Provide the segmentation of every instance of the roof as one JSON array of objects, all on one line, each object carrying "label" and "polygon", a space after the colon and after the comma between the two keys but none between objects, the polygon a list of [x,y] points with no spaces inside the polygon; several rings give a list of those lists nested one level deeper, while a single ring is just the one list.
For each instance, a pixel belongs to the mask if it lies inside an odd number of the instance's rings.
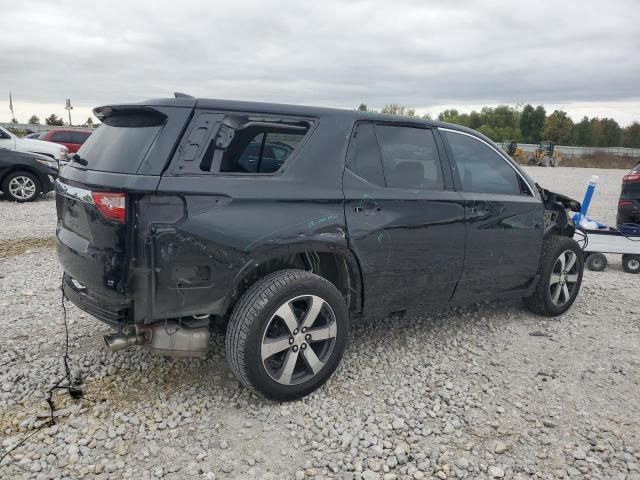
[{"label": "roof", "polygon": [[[299,105],[273,103],[263,102],[197,98],[184,96],[179,96],[175,98],[163,98],[151,99],[133,104],[110,105],[114,107],[119,106],[169,106],[193,108],[215,109],[242,112],[256,112],[272,114],[299,116],[310,116],[321,117],[334,116],[348,117],[355,121],[360,120],[369,120],[385,122],[393,121],[409,124],[420,124],[469,132],[484,138],[482,134],[462,126],[438,121],[411,117],[385,114],[374,112],[366,112],[355,110]],[[94,112],[98,111],[105,107],[97,107]]]}]

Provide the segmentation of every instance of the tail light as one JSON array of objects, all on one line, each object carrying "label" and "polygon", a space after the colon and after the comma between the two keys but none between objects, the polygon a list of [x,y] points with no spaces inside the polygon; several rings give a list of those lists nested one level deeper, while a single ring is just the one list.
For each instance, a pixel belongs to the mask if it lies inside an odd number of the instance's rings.
[{"label": "tail light", "polygon": [[633,201],[631,200],[619,200],[618,206],[621,207],[632,207],[633,205]]},{"label": "tail light", "polygon": [[95,205],[103,216],[108,219],[121,223],[125,223],[126,213],[125,193],[119,192],[92,192],[91,194]]},{"label": "tail light", "polygon": [[625,183],[629,183],[640,182],[640,174],[633,173],[631,174],[625,175],[623,178],[623,182]]}]

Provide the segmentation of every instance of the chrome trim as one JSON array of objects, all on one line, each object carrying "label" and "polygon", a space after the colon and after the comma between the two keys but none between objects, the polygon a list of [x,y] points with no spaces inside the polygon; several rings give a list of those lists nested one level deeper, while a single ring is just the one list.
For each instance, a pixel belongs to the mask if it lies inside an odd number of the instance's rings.
[{"label": "chrome trim", "polygon": [[55,184],[55,189],[56,193],[66,197],[86,203],[92,204],[94,203],[93,198],[91,194],[92,192],[88,190],[76,187],[63,183],[58,180]]},{"label": "chrome trim", "polygon": [[506,158],[504,153],[497,149],[493,146],[482,139],[474,135],[469,133],[442,127],[438,127],[439,130],[445,131],[467,136],[481,142],[486,145],[497,153],[517,174],[527,186],[531,195],[535,198],[536,197],[535,192],[527,180],[517,168],[512,164],[511,160]]}]

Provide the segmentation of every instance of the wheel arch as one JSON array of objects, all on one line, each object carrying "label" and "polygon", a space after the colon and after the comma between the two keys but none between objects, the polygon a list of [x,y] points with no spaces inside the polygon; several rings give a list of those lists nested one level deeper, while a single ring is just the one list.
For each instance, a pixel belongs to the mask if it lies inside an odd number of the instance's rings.
[{"label": "wheel arch", "polygon": [[363,301],[363,280],[360,265],[354,253],[346,246],[321,242],[305,242],[305,243],[273,248],[254,256],[238,273],[234,279],[232,291],[225,309],[228,314],[243,294],[256,282],[265,276],[276,271],[293,268],[312,272],[328,280],[341,292],[350,312],[358,314],[362,311]]}]

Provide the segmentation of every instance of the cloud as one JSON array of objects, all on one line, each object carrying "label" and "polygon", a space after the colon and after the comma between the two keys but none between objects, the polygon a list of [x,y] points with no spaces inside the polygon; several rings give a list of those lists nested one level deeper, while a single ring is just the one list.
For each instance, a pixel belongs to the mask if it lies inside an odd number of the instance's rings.
[{"label": "cloud", "polygon": [[30,105],[61,104],[70,97],[82,112],[95,105],[170,95],[175,89],[203,97],[245,99],[350,107],[362,102],[377,106],[393,102],[428,109],[436,105],[468,105],[525,102],[552,104],[569,104],[637,102],[639,98],[640,3],[630,0],[505,2],[493,1],[427,2],[416,0],[388,2],[370,0],[309,2],[293,1],[257,1],[215,2],[211,1],[97,2],[76,1],[36,2],[13,2],[0,18],[0,87]]}]

